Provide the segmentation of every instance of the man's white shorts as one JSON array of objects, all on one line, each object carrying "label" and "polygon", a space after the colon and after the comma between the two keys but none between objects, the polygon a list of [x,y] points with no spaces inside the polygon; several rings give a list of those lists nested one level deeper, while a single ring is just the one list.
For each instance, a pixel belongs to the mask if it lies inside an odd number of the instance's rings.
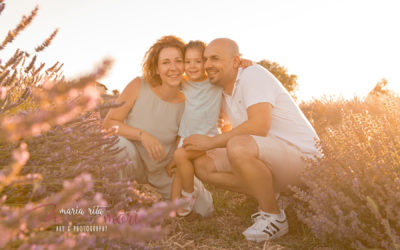
[{"label": "man's white shorts", "polygon": [[[269,167],[273,175],[275,190],[277,192],[283,191],[288,185],[295,185],[299,183],[299,178],[300,174],[304,169],[306,165],[304,158],[310,157],[302,152],[295,146],[275,136],[271,135],[265,137],[250,135],[255,141],[258,147],[258,158],[268,167]],[[226,148],[218,148],[207,151],[207,155],[213,160],[217,171],[220,172],[232,172],[232,168],[227,153]]]}]

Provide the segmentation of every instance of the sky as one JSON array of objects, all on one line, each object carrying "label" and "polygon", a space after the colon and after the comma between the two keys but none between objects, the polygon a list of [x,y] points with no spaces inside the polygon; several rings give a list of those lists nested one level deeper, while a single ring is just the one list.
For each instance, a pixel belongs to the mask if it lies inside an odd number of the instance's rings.
[{"label": "sky", "polygon": [[141,75],[141,65],[144,54],[157,39],[165,35],[175,35],[187,42],[191,40],[202,40],[208,43],[217,37],[227,37],[236,41],[244,58],[259,61],[263,59],[274,61],[286,67],[289,73],[297,75],[299,88],[296,94],[301,101],[324,96],[342,96],[349,99],[355,95],[364,96],[371,90],[380,79],[385,78],[389,81],[388,87],[400,94],[400,35],[399,31],[400,17],[398,13],[400,1],[394,0],[253,0],[205,0],[201,1],[181,0],[155,1],[150,0],[5,0],[6,7],[0,16],[0,40],[2,41],[9,30],[14,28],[21,19],[22,15],[28,15],[35,6],[39,5],[38,15],[28,28],[0,53],[0,58],[5,61],[18,48],[31,52],[49,36],[55,28],[59,28],[58,34],[49,48],[38,54],[38,61],[50,66],[59,61],[64,63],[63,71],[66,77],[70,79],[89,72],[105,58],[112,58],[114,62],[112,69],[106,77],[100,80],[110,90],[117,89],[121,91],[135,77]]}]

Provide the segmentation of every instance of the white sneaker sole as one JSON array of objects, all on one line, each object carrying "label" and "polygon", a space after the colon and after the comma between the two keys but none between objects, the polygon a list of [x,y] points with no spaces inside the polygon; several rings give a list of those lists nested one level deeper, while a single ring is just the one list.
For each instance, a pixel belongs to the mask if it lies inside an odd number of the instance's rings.
[{"label": "white sneaker sole", "polygon": [[246,234],[245,232],[241,233],[245,236],[246,240],[260,242],[267,240],[272,240],[280,237],[288,233],[288,227],[283,229],[282,229],[278,232],[272,236],[268,236],[270,235],[264,233],[260,234]]}]

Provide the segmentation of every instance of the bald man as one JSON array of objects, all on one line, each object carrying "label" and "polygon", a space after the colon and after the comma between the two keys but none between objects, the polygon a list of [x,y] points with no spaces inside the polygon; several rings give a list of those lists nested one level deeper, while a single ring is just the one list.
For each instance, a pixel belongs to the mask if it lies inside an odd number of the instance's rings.
[{"label": "bald man", "polygon": [[204,135],[193,135],[185,139],[183,145],[186,150],[205,150],[207,154],[195,160],[195,173],[203,181],[230,190],[251,195],[256,199],[259,205],[259,211],[252,215],[253,225],[243,232],[246,239],[258,242],[279,237],[288,232],[288,225],[284,211],[278,208],[275,195],[289,186],[298,184],[300,172],[304,169],[306,163],[302,158],[313,158],[320,155],[314,143],[318,138],[316,133],[299,108],[279,81],[267,70],[256,64],[245,69],[240,68],[240,57],[238,45],[232,40],[225,38],[220,38],[212,41],[207,47],[204,53],[205,66],[210,82],[223,88],[223,109],[233,128],[228,132],[212,137]]}]

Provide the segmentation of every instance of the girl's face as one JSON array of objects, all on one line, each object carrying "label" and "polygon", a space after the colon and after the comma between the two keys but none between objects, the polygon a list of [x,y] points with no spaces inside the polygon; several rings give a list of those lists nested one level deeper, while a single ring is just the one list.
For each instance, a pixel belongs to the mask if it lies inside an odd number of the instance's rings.
[{"label": "girl's face", "polygon": [[201,81],[205,79],[205,71],[203,59],[203,56],[200,49],[195,48],[191,48],[186,50],[185,57],[185,72],[189,79],[189,80],[194,81]]},{"label": "girl's face", "polygon": [[177,87],[181,83],[182,77],[184,70],[183,56],[181,52],[178,48],[172,47],[168,47],[161,50],[159,56],[157,68],[157,74],[161,77],[162,84],[166,84],[173,87]]}]

